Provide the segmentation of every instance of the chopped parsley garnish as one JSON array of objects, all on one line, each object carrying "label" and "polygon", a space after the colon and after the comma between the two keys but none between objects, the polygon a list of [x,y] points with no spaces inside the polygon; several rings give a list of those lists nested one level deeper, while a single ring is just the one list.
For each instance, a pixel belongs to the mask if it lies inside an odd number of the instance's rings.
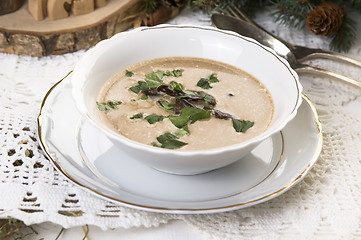
[{"label": "chopped parsley garnish", "polygon": [[187,95],[192,96],[196,96],[196,92],[194,91],[187,90],[183,90],[183,94],[184,93]]},{"label": "chopped parsley garnish", "polygon": [[181,116],[189,116],[189,120],[191,121],[191,125],[192,124],[198,120],[209,119],[211,115],[210,114],[210,110],[206,110],[197,108],[189,107],[185,107],[180,110],[181,114]]},{"label": "chopped parsley garnish", "polygon": [[135,74],[133,72],[126,70],[125,71],[125,76],[130,77],[131,77]]},{"label": "chopped parsley garnish", "polygon": [[212,105],[215,105],[216,101],[215,101],[214,97],[202,91],[199,92],[200,98],[201,96],[203,100],[208,103]]},{"label": "chopped parsley garnish", "polygon": [[145,94],[143,94],[140,99],[141,100],[147,100],[148,98],[149,97]]},{"label": "chopped parsley garnish", "polygon": [[169,85],[169,86],[175,90],[182,91],[183,91],[183,85],[180,83],[173,81],[171,81]]},{"label": "chopped parsley garnish", "polygon": [[119,101],[108,101],[103,103],[96,102],[97,106],[100,111],[105,111],[109,110],[114,109],[123,102]]},{"label": "chopped parsley garnish", "polygon": [[155,72],[151,72],[153,73],[146,74],[146,82],[150,88],[156,88],[163,84],[163,76],[165,75],[163,71],[157,71]]},{"label": "chopped parsley garnish", "polygon": [[[233,127],[236,132],[245,132],[255,124],[247,120],[241,120],[235,119],[232,115],[214,108],[217,102],[213,96],[203,91],[186,90],[180,82],[172,81],[168,84],[164,83],[163,79],[170,76],[179,78],[183,75],[183,70],[176,69],[171,71],[156,71],[146,74],[144,81],[138,81],[136,86],[128,88],[133,92],[138,94],[140,100],[152,99],[159,104],[160,108],[167,112],[173,113],[168,116],[152,114],[144,117],[142,113],[137,113],[129,118],[133,120],[138,119],[144,119],[150,124],[162,121],[167,117],[178,129],[173,133],[166,133],[157,137],[157,142],[153,142],[153,146],[170,149],[177,149],[188,144],[179,140],[179,138],[190,134],[189,125],[194,123],[199,120],[209,119],[211,115],[219,119],[232,120]],[[202,78],[197,82],[197,86],[206,89],[212,89],[211,84],[219,82],[216,74],[212,74],[207,78]],[[123,102],[118,101],[116,102],[109,101],[104,103],[96,102],[99,110],[104,111],[114,109]],[[134,73],[125,69],[125,76],[132,77]],[[233,94],[228,95],[233,97]]]},{"label": "chopped parsley garnish", "polygon": [[214,83],[219,82],[219,81],[215,74],[211,74],[209,78],[209,82],[212,83]]},{"label": "chopped parsley garnish", "polygon": [[209,89],[213,87],[209,84],[214,83],[219,82],[219,81],[215,74],[212,74],[208,77],[210,78],[202,78],[197,82],[197,86],[202,88],[205,89]]},{"label": "chopped parsley garnish", "polygon": [[240,132],[244,133],[250,128],[254,125],[254,122],[253,122],[246,120],[240,120],[232,118],[233,128],[237,131],[235,132]]},{"label": "chopped parsley garnish", "polygon": [[178,95],[174,97],[177,99],[181,99],[185,100],[189,102],[193,102],[202,103],[202,101],[204,105],[210,105],[209,108],[213,108],[216,104],[216,101],[214,97],[202,91],[194,91],[188,90],[184,90]]},{"label": "chopped parsley garnish", "polygon": [[[158,137],[157,138],[158,142],[162,145],[159,147],[163,148],[172,149],[177,149],[185,145],[187,145],[187,143],[178,140],[176,140],[180,138],[175,135],[170,133],[167,133],[163,134]],[[157,146],[154,142],[153,145]]]},{"label": "chopped parsley garnish", "polygon": [[167,76],[181,77],[182,75],[183,70],[179,69],[177,69],[170,71],[166,71],[165,74]]},{"label": "chopped parsley garnish", "polygon": [[136,114],[129,118],[132,119],[142,119],[143,118],[143,114],[141,113],[137,113],[139,114]]},{"label": "chopped parsley garnish", "polygon": [[154,123],[162,121],[162,120],[167,117],[165,116],[152,114],[147,116],[143,119],[146,119],[147,120],[149,124],[154,124]]},{"label": "chopped parsley garnish", "polygon": [[133,92],[138,94],[141,91],[149,90],[150,88],[148,84],[146,82],[142,81],[138,81],[138,85],[131,87],[130,90],[133,91]]},{"label": "chopped parsley garnish", "polygon": [[180,110],[180,115],[173,115],[168,117],[169,119],[176,127],[181,128],[185,127],[188,123],[190,120],[192,124],[199,120],[206,119],[210,118],[210,110],[206,110],[192,107],[185,107]]},{"label": "chopped parsley garnish", "polygon": [[174,104],[169,103],[168,101],[162,100],[158,102],[160,103],[159,104],[162,109],[168,112],[174,112]]},{"label": "chopped parsley garnish", "polygon": [[[147,91],[151,89],[155,89],[164,84],[163,80],[164,76],[171,76],[178,77],[182,76],[182,74],[183,70],[175,69],[177,70],[167,71],[165,72],[160,70],[146,74],[145,77],[145,81],[138,81],[138,85],[131,87],[130,90],[137,94],[142,91]],[[183,88],[181,84],[173,81],[172,80],[171,87],[177,90],[181,90]],[[126,76],[131,77],[134,73],[130,72],[126,69]]]},{"label": "chopped parsley garnish", "polygon": [[168,117],[169,119],[173,124],[174,125],[178,128],[182,128],[187,125],[189,120],[189,116],[182,115],[176,116],[177,115],[172,115]]},{"label": "chopped parsley garnish", "polygon": [[202,88],[204,89],[208,89],[212,88],[210,85],[209,81],[207,79],[203,78],[202,78],[197,82],[197,86]]},{"label": "chopped parsley garnish", "polygon": [[189,132],[189,130],[188,125],[184,126],[184,127],[179,129],[174,132],[175,133],[173,134],[179,138],[183,136],[191,134]]}]

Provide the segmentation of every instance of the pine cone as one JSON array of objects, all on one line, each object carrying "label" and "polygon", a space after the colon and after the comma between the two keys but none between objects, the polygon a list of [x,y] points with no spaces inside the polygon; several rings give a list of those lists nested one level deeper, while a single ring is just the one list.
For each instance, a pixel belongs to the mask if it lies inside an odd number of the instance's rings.
[{"label": "pine cone", "polygon": [[307,28],[316,35],[329,36],[337,32],[343,24],[343,20],[345,15],[343,9],[338,5],[334,3],[328,2],[323,2],[318,6],[308,13],[306,23]]}]

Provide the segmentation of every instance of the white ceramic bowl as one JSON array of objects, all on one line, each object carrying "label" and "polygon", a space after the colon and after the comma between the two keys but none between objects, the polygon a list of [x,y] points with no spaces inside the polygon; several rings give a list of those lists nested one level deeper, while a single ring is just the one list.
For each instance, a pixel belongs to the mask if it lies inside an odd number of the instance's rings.
[{"label": "white ceramic bowl", "polygon": [[[266,138],[282,129],[296,114],[297,110],[301,103],[301,94],[302,88],[299,82],[297,74],[293,71],[285,60],[276,55],[274,51],[260,44],[254,40],[229,31],[220,30],[215,28],[183,25],[161,25],[154,27],[145,27],[118,34],[107,40],[102,41],[93,48],[86,52],[75,68],[71,78],[74,98],[77,106],[81,113],[107,136],[117,147],[121,148],[123,152],[156,169],[166,172],[185,175],[205,172],[225,166],[238,160],[247,154]],[[270,127],[261,135],[242,143],[216,149],[191,151],[181,151],[158,148],[133,141],[115,132],[109,128],[100,120],[95,102],[102,85],[114,74],[123,69],[138,62],[151,59],[172,56],[183,56],[207,58],[226,63],[240,68],[254,76],[266,86],[273,98],[274,104],[274,116]]]}]

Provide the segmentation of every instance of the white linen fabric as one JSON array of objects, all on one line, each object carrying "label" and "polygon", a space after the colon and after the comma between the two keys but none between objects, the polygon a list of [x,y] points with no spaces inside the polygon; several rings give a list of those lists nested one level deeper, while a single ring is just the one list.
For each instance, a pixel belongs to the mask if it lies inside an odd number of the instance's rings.
[{"label": "white linen fabric", "polygon": [[[290,190],[276,198],[258,205],[235,211],[215,214],[191,215],[162,214],[136,210],[118,205],[101,199],[87,192],[62,176],[45,157],[37,140],[37,119],[42,99],[51,86],[71,71],[85,51],[73,53],[39,58],[4,54],[0,54],[0,218],[12,217],[23,220],[27,225],[49,221],[67,228],[86,224],[99,226],[104,229],[121,227],[126,228],[140,226],[155,227],[175,219],[183,220],[203,233],[210,239],[361,239],[361,89],[335,80],[308,75],[300,76],[306,94],[316,106],[323,128],[324,146],[319,160],[305,178]],[[269,16],[262,14],[256,18],[259,23],[283,38],[300,45],[327,48],[329,42],[303,31],[290,31],[285,27],[274,23]],[[208,15],[187,8],[169,23],[175,24],[211,25]],[[311,64],[322,65],[361,80],[361,69],[328,61],[313,60]],[[361,42],[359,37],[358,43],[348,54],[361,59]]]}]

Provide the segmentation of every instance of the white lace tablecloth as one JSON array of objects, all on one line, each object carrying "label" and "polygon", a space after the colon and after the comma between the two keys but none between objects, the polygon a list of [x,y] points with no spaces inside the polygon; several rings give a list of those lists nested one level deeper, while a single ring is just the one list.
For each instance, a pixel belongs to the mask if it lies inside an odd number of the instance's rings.
[{"label": "white lace tablecloth", "polygon": [[[319,160],[307,176],[298,184],[287,192],[276,198],[261,204],[231,212],[199,215],[183,215],[152,213],[119,206],[94,196],[66,179],[54,169],[52,165],[44,156],[37,141],[37,127],[36,120],[42,99],[51,86],[71,71],[84,52],[80,51],[75,53],[38,58],[34,57],[0,54],[0,218],[12,217],[22,220],[27,224],[39,223],[49,221],[67,228],[86,224],[99,226],[104,229],[121,227],[128,228],[136,226],[155,227],[174,219],[182,220],[198,229],[210,239],[361,239],[361,89],[334,80],[307,75],[300,76],[306,94],[316,106],[323,128],[324,146]],[[270,17],[260,15],[256,20],[276,34],[297,44],[318,47],[327,48],[327,42],[304,31],[288,31],[285,27],[275,24]],[[182,14],[170,22],[175,24],[188,23],[203,25],[210,25],[209,16],[185,8]],[[313,61],[312,64],[323,65],[361,80],[361,69],[325,61]],[[361,59],[361,37],[349,54]]]}]

